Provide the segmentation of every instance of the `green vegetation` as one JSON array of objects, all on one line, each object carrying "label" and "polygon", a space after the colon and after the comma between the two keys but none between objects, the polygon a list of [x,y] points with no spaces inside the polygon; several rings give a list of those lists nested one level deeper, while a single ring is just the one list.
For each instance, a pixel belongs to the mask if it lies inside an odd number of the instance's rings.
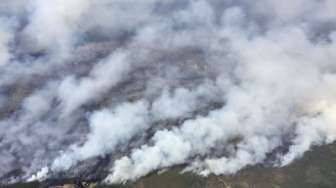
[{"label": "green vegetation", "polygon": [[[284,168],[278,168],[257,166],[248,168],[243,170],[237,174],[232,176],[215,176],[213,175],[206,178],[195,175],[190,173],[180,174],[178,169],[169,170],[160,174],[152,174],[142,178],[135,182],[122,185],[100,185],[96,188],[229,188],[227,187],[234,188],[332,188],[336,187],[336,144],[324,146],[314,148],[313,151],[307,152],[303,158]],[[8,186],[3,186],[3,188],[38,188],[38,183],[30,183],[28,184],[19,184]]]},{"label": "green vegetation", "polygon": [[20,183],[7,186],[2,186],[2,188],[38,188],[39,184],[36,182],[32,182],[34,183],[23,183],[25,184]]}]

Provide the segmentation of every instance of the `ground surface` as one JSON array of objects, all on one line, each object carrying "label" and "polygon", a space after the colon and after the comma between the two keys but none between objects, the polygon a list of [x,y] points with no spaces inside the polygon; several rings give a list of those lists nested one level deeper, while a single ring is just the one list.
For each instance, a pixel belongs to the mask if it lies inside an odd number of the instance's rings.
[{"label": "ground surface", "polygon": [[[336,144],[332,144],[325,146],[317,147],[305,154],[303,158],[284,168],[274,168],[257,166],[248,168],[243,170],[237,174],[232,176],[210,176],[206,178],[191,174],[180,174],[178,170],[170,170],[160,174],[152,174],[139,180],[137,182],[121,185],[103,186],[105,185],[91,186],[98,188],[229,188],[227,187],[234,188],[336,188]],[[2,188],[37,188],[41,186],[37,183],[32,183],[28,184],[19,184],[8,186],[2,186]],[[71,188],[75,186],[68,185],[63,188]]]}]

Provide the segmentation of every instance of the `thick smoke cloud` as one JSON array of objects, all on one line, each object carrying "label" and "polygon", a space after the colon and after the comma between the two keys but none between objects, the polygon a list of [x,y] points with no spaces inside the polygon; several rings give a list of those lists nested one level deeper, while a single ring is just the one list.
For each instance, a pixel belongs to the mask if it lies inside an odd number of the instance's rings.
[{"label": "thick smoke cloud", "polygon": [[[275,166],[285,166],[300,157],[313,146],[332,143],[336,138],[336,3],[332,0],[257,1],[239,0],[171,0],[167,1],[151,0],[146,1],[132,0],[4,0],[0,6],[0,183],[40,180],[47,178],[81,176],[85,170],[93,173],[102,168],[100,178],[109,183],[117,183],[135,180],[149,173],[182,164],[185,169],[202,175],[215,174],[233,174],[247,166],[266,163]],[[95,161],[103,163],[102,167],[95,165]]]}]

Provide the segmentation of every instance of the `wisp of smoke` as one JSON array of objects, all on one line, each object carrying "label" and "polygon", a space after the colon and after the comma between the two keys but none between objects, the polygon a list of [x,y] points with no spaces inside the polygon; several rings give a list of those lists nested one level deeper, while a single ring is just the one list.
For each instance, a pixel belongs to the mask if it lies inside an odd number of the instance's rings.
[{"label": "wisp of smoke", "polygon": [[[184,166],[185,170],[203,175],[214,174],[233,174],[247,166],[268,162],[275,166],[285,166],[301,156],[313,146],[332,143],[336,138],[336,0],[317,1],[293,0],[274,1],[270,0],[163,0],[1,0],[0,9],[0,183],[41,180],[64,175],[69,177],[79,175],[83,170],[100,169],[105,183],[119,183],[135,180],[149,173],[178,165]],[[103,166],[92,165],[95,161],[104,161]]]}]

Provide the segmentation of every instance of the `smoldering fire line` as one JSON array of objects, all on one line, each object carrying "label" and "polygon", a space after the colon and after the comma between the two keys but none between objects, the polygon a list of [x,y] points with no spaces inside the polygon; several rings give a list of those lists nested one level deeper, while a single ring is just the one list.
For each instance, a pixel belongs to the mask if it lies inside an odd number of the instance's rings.
[{"label": "smoldering fire line", "polygon": [[102,179],[108,183],[119,183],[137,179],[151,172],[181,164],[185,165],[185,170],[205,175],[212,174],[233,174],[245,167],[269,161],[268,155],[276,156],[272,161],[273,166],[285,166],[301,156],[314,145],[333,143],[336,137],[336,63],[336,4],[334,0],[315,1],[293,0],[278,1],[262,0],[255,2],[244,0],[170,0],[166,1],[152,0],[143,1],[135,0],[56,0],[52,1],[36,0],[3,0],[0,9],[0,183],[40,180],[48,178],[83,176]]}]

